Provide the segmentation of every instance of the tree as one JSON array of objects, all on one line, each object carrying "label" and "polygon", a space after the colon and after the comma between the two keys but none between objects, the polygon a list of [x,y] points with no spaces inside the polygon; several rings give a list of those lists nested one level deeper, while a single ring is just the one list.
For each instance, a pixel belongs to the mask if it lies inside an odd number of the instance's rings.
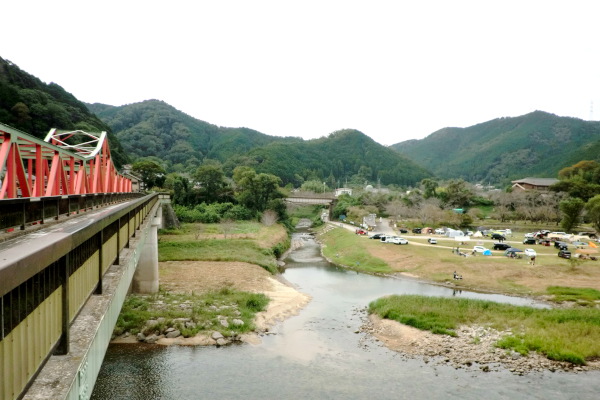
[{"label": "tree", "polygon": [[264,211],[271,200],[283,197],[279,190],[279,186],[281,183],[281,179],[274,175],[263,173],[257,174],[256,171],[248,167],[237,167],[234,171],[233,178],[236,184],[237,200],[242,204],[249,208],[260,212]]},{"label": "tree", "polygon": [[233,232],[236,226],[236,224],[234,220],[230,219],[225,219],[220,222],[220,226],[223,233],[224,238],[227,239],[227,235]]},{"label": "tree", "polygon": [[328,189],[325,182],[323,182],[315,180],[308,180],[310,181],[305,181],[301,186],[301,190],[303,191],[307,191],[317,193],[323,193],[328,190]]},{"label": "tree", "polygon": [[563,220],[562,218],[561,225],[564,230],[568,232],[572,230],[577,224],[582,211],[585,205],[584,201],[579,198],[570,198],[560,202],[560,209],[563,215]]},{"label": "tree", "polygon": [[278,213],[272,210],[267,210],[262,214],[261,219],[261,223],[266,226],[271,226],[273,225],[277,222],[278,218]]},{"label": "tree", "polygon": [[436,196],[436,189],[439,187],[438,182],[433,179],[428,178],[421,180],[421,184],[424,188],[424,193],[423,195],[425,199]]},{"label": "tree", "polygon": [[451,180],[446,187],[444,192],[440,194],[445,204],[454,207],[458,207],[463,208],[469,205],[470,200],[474,195],[472,190],[468,186],[466,182],[460,179],[458,180]]},{"label": "tree", "polygon": [[600,195],[596,195],[587,202],[585,208],[587,212],[587,216],[593,225],[596,229],[596,230],[600,231]]},{"label": "tree", "polygon": [[392,202],[388,203],[386,207],[386,211],[393,221],[398,221],[409,216],[410,214],[410,210],[402,201],[398,200],[393,200]]},{"label": "tree", "polygon": [[174,192],[172,200],[174,204],[185,205],[191,205],[193,197],[192,189],[188,179],[182,176],[177,175],[172,178],[173,181],[172,184],[173,193]]},{"label": "tree", "polygon": [[31,120],[31,116],[29,115],[30,111],[26,104],[25,104],[21,102],[17,102],[12,108],[11,111],[17,120],[17,123],[20,125]]},{"label": "tree", "polygon": [[133,172],[134,172],[140,176],[145,185],[146,189],[149,189],[155,187],[161,187],[166,179],[165,175],[165,171],[163,167],[155,161],[147,160],[142,160],[133,164],[132,167]]},{"label": "tree", "polygon": [[193,178],[200,187],[201,195],[204,201],[210,204],[215,202],[220,199],[227,184],[225,180],[225,175],[221,166],[220,163],[211,161],[207,162],[206,161],[193,173]]}]

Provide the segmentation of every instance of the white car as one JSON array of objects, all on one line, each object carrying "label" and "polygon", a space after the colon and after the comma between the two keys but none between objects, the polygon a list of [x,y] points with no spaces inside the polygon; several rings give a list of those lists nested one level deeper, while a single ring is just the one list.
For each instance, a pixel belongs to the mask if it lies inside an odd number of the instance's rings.
[{"label": "white car", "polygon": [[388,237],[387,242],[397,244],[399,245],[404,244],[408,244],[408,240],[404,238],[395,236],[396,237],[389,238]]},{"label": "white car", "polygon": [[535,250],[530,248],[525,248],[524,251],[525,256],[530,257],[534,257],[536,256],[536,252]]},{"label": "white car", "polygon": [[523,236],[526,238],[534,238],[534,233],[527,233]]},{"label": "white car", "polygon": [[487,247],[481,246],[474,246],[473,249],[474,252],[482,253],[489,250],[489,249],[485,248]]},{"label": "white car", "polygon": [[441,235],[445,234],[445,230],[442,228],[439,228],[435,229],[435,234],[437,234]]}]

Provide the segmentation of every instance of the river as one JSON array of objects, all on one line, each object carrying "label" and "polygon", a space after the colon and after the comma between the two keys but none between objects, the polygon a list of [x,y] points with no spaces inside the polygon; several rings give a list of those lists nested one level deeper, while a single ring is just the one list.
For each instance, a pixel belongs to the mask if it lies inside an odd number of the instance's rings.
[{"label": "river", "polygon": [[484,299],[521,305],[542,306],[527,299],[462,291],[421,283],[414,280],[403,280],[364,275],[333,266],[321,257],[318,245],[310,234],[298,233],[295,238],[303,241],[304,246],[290,253],[286,260],[286,269],[283,276],[300,290],[312,296],[312,300],[299,314],[277,325],[258,345],[244,344],[221,347],[193,347],[137,345],[110,345],[91,399],[343,399],[483,399],[596,399],[600,390],[600,375],[598,371],[580,373],[550,372],[515,375],[506,370],[485,372],[474,369],[460,369],[405,357],[386,348],[365,333],[356,333],[365,318],[364,309],[370,301],[387,294],[416,294],[436,296],[458,296]]}]

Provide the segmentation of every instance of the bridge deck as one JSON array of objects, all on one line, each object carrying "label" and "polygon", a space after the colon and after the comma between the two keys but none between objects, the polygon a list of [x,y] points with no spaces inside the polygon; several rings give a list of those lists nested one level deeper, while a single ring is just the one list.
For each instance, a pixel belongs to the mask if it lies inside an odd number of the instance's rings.
[{"label": "bridge deck", "polygon": [[55,260],[106,226],[106,216],[111,214],[118,215],[119,211],[127,208],[130,202],[124,202],[78,215],[28,234],[21,235],[12,239],[0,243],[0,286],[0,295],[6,294],[6,288],[12,288],[21,283],[24,279],[18,277],[31,276],[45,268],[48,264],[48,260]]}]

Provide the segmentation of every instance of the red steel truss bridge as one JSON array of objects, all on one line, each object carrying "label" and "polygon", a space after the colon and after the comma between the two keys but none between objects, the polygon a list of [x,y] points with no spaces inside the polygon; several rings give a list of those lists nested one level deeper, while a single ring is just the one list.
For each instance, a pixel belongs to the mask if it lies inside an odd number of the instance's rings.
[{"label": "red steel truss bridge", "polygon": [[102,132],[98,134],[85,132],[81,130],[67,131],[50,130],[44,140],[39,139],[6,125],[0,123],[0,200],[24,197],[39,197],[92,194],[97,193],[126,193],[132,190],[131,180],[119,174],[113,164],[106,132]]}]

